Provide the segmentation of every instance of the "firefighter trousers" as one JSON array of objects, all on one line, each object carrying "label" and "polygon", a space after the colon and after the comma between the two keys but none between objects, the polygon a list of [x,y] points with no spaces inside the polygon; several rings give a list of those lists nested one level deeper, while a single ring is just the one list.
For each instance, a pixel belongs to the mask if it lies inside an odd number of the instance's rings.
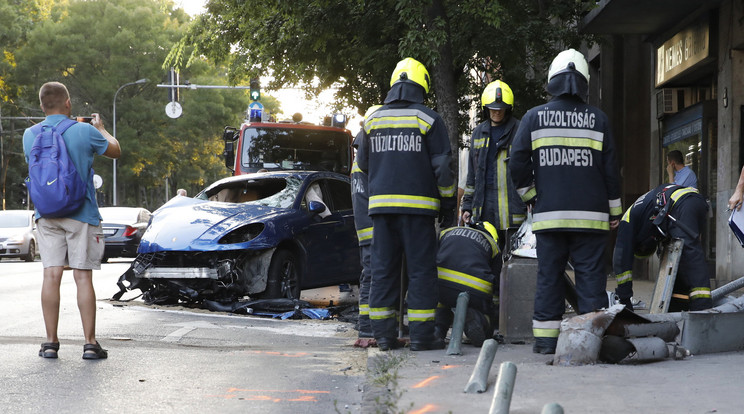
[{"label": "firefighter trousers", "polygon": [[684,244],[680,258],[674,292],[689,296],[689,305],[672,300],[670,304],[670,311],[685,310],[695,311],[711,308],[712,304],[709,275],[701,240],[701,235],[705,228],[708,206],[702,196],[693,195],[682,198],[675,204],[670,214],[691,231],[693,235],[684,230],[678,225],[670,222],[669,233],[672,238],[682,239]]},{"label": "firefighter trousers", "polygon": [[536,337],[548,337],[557,338],[560,327],[560,322],[565,311],[565,288],[564,273],[570,257],[574,270],[579,314],[587,313],[607,306],[606,281],[607,277],[604,271],[603,258],[608,235],[604,233],[570,232],[557,232],[536,232],[538,269],[533,318],[533,332]]},{"label": "firefighter trousers", "polygon": [[401,267],[405,253],[406,273],[408,280],[408,291],[406,297],[408,312],[408,324],[411,341],[426,343],[434,340],[434,315],[438,300],[438,277],[436,265],[437,240],[433,217],[421,215],[376,214],[372,216],[374,225],[371,263],[372,269],[372,280],[369,301],[371,325],[375,338],[389,340],[397,337],[398,302],[401,294]]},{"label": "firefighter trousers", "polygon": [[371,244],[360,245],[360,259],[362,270],[360,277],[359,290],[359,325],[358,323],[359,335],[362,337],[371,337],[372,331],[369,315],[369,297],[371,281],[371,252],[372,248]]}]

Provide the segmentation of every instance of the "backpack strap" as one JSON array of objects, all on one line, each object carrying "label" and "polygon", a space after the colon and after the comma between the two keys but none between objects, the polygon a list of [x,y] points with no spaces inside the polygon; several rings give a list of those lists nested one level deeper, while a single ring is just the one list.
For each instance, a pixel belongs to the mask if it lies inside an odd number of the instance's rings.
[{"label": "backpack strap", "polygon": [[47,126],[53,129],[61,135],[68,129],[73,125],[77,123],[77,121],[67,118],[60,122],[55,126],[46,125],[39,123],[31,127],[30,129],[36,136],[43,131],[43,127]]},{"label": "backpack strap", "polygon": [[66,118],[60,122],[54,127],[55,131],[62,135],[67,129],[73,125],[77,124],[78,122],[74,120]]}]

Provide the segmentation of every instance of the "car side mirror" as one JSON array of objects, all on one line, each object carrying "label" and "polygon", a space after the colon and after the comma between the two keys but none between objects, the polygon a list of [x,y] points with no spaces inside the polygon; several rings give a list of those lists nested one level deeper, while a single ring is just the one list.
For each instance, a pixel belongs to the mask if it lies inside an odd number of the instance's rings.
[{"label": "car side mirror", "polygon": [[310,201],[308,206],[309,212],[313,214],[314,215],[319,214],[325,211],[326,207],[324,203],[317,201]]},{"label": "car side mirror", "polygon": [[235,144],[235,141],[238,137],[238,132],[235,128],[229,127],[225,127],[223,135],[224,145],[225,143],[223,155],[226,167],[232,171],[234,171],[235,156],[235,152],[234,148]]}]

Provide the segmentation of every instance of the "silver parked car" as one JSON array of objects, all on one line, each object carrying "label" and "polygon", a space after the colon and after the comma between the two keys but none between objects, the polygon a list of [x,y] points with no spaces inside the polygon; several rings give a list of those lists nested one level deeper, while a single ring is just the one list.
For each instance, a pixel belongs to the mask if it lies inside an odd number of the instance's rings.
[{"label": "silver parked car", "polygon": [[29,210],[5,210],[0,212],[0,258],[21,258],[26,261],[31,262],[35,260],[37,253],[36,228],[35,221],[33,220],[34,212]]}]

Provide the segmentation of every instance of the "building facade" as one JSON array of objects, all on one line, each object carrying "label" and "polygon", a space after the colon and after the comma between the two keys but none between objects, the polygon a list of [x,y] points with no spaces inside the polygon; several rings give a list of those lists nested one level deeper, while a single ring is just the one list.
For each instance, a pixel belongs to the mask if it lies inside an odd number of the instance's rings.
[{"label": "building facade", "polygon": [[[710,270],[712,288],[743,276],[744,250],[728,226],[727,202],[733,193],[744,161],[744,131],[741,126],[744,113],[744,2],[731,0],[602,0],[581,22],[580,30],[584,33],[598,35],[600,41],[586,52],[592,71],[591,101],[602,108],[612,121],[623,181],[623,205],[627,207],[648,190],[667,181],[665,160],[668,151],[679,150],[684,154],[686,164],[697,174],[699,191],[708,198],[710,207],[703,243]],[[637,271],[654,280],[658,271],[658,261],[652,261]]]}]

